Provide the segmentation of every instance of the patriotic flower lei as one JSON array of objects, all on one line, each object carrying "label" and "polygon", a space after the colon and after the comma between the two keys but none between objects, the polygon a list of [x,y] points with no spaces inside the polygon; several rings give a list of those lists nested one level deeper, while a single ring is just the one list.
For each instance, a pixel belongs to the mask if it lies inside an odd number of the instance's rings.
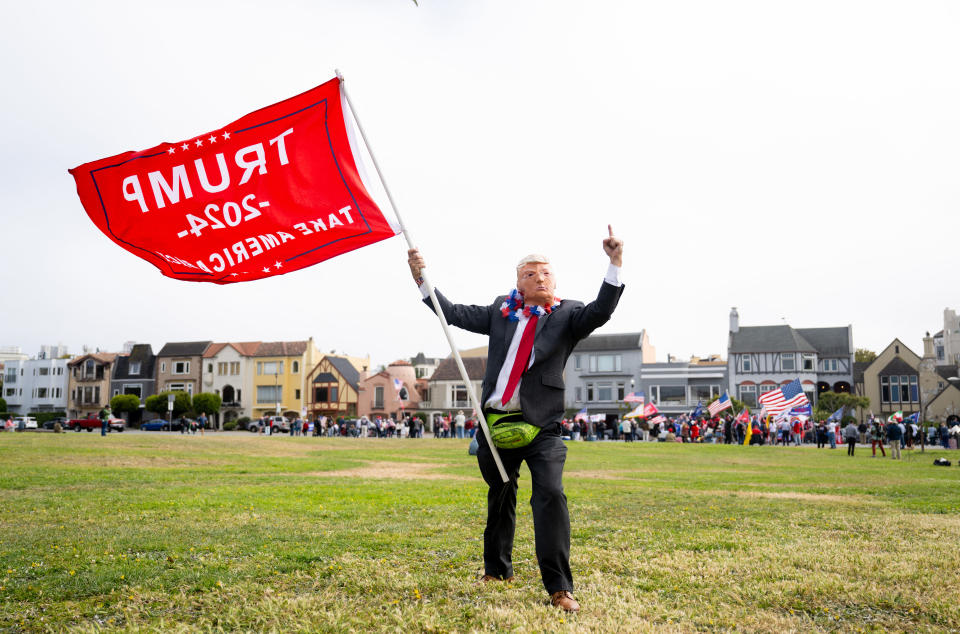
[{"label": "patriotic flower lei", "polygon": [[521,315],[528,317],[532,315],[544,316],[550,313],[558,307],[561,301],[559,297],[554,297],[554,302],[551,306],[543,307],[535,305],[524,305],[524,297],[522,293],[516,289],[512,289],[502,304],[500,308],[502,316],[511,321],[519,321]]}]

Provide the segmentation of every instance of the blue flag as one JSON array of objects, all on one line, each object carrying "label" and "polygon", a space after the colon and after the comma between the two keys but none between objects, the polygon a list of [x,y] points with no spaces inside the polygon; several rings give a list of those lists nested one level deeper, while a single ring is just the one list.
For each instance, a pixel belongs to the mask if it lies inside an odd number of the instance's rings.
[{"label": "blue flag", "polygon": [[918,423],[919,421],[919,412],[915,412],[915,413],[905,418],[904,420],[913,423]]},{"label": "blue flag", "polygon": [[700,400],[693,411],[690,415],[690,418],[695,419],[702,415],[703,409],[702,400]]},{"label": "blue flag", "polygon": [[843,406],[828,417],[827,422],[839,421],[843,417],[843,413],[845,408]]}]

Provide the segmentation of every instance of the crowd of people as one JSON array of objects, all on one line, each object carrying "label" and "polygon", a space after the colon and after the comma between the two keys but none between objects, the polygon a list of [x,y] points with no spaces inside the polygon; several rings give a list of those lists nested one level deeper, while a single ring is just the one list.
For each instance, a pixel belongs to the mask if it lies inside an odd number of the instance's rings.
[{"label": "crowd of people", "polygon": [[[850,418],[846,427],[835,421],[815,421],[798,417],[780,420],[753,418],[748,421],[732,416],[693,419],[683,414],[676,418],[653,423],[639,419],[620,419],[597,422],[582,421],[578,419],[564,420],[562,425],[571,440],[582,439],[665,442],[800,446],[806,444],[834,448],[839,444],[847,443],[849,455],[853,455],[857,444],[871,444],[874,455],[878,450],[885,456],[884,446],[889,445],[897,458],[901,447],[908,449],[921,444],[921,426],[914,422],[906,421],[883,422],[879,418],[859,423]],[[926,445],[939,445],[946,449],[956,449],[960,438],[960,423],[955,422],[952,427],[942,423],[927,428]]]}]

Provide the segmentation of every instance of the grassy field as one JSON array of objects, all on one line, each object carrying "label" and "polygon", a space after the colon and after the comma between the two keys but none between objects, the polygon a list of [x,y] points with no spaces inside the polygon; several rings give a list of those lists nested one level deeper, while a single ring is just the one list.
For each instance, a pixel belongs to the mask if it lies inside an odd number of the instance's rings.
[{"label": "grassy field", "polygon": [[195,630],[304,631],[766,631],[960,631],[960,467],[933,467],[933,459],[951,452],[906,452],[901,462],[870,458],[866,449],[850,460],[841,449],[578,443],[570,445],[565,480],[572,522],[572,566],[582,613],[567,616],[547,604],[534,556],[528,472],[521,471],[515,583],[480,586],[484,489],[465,441],[328,439],[240,436],[123,435],[0,433],[0,631]]}]

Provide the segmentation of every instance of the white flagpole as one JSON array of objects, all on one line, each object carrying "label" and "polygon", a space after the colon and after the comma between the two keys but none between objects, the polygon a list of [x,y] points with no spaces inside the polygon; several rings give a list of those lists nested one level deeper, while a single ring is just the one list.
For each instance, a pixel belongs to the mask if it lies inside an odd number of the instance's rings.
[{"label": "white flagpole", "polygon": [[[509,479],[493,441],[484,417],[483,412],[458,350],[453,340],[451,331],[441,308],[434,289],[425,274],[421,272],[423,282],[427,289],[435,311],[439,317],[443,330],[460,373],[466,385],[471,402],[476,413],[481,427],[487,438],[489,447],[503,482],[508,483]],[[415,248],[411,237],[402,219],[375,157],[345,86],[342,73],[337,68],[335,72],[340,81],[340,87],[346,100],[382,185],[399,223],[402,232],[409,248]]]}]

